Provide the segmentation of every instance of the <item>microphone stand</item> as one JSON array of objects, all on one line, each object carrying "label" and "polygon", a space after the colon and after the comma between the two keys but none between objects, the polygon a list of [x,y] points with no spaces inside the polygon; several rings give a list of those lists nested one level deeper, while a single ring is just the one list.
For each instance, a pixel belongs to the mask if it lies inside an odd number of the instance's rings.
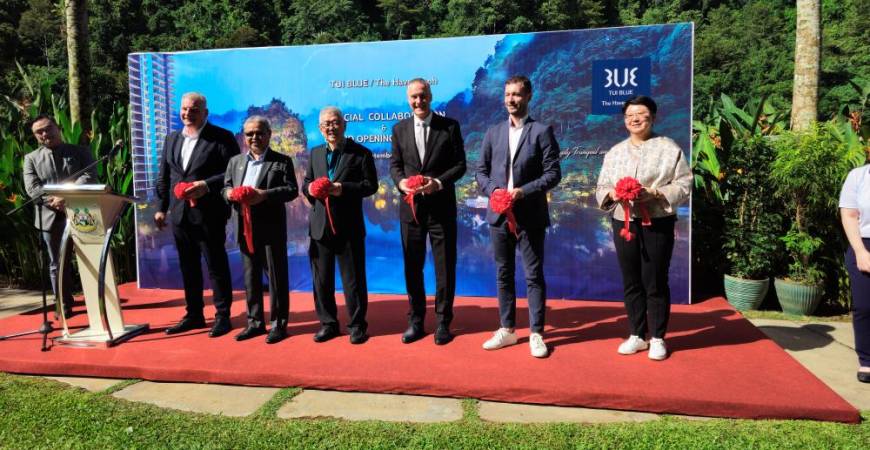
[{"label": "microphone stand", "polygon": [[[41,351],[45,352],[50,349],[47,345],[47,337],[54,329],[51,322],[48,319],[46,290],[46,278],[45,255],[48,250],[44,237],[40,235],[40,257],[39,257],[41,276],[42,309],[43,323],[38,329],[21,332],[4,336],[0,336],[0,341],[22,336],[38,333],[42,334],[42,344]],[[32,203],[37,204],[39,234],[44,232],[42,209],[44,206],[43,194],[41,193],[5,214],[11,216]],[[112,150],[95,161],[59,182],[58,184],[66,183],[77,178],[82,174],[99,164],[114,156],[119,146],[115,145]],[[61,300],[62,293],[55,292],[55,306],[58,307]],[[65,259],[63,255],[58,255],[60,265]]]}]

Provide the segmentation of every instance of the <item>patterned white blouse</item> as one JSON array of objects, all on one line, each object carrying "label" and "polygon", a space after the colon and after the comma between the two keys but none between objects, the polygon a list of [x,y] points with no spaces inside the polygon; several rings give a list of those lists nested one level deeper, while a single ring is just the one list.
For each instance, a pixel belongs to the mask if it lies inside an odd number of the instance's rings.
[{"label": "patterned white blouse", "polygon": [[[659,191],[659,197],[646,203],[646,208],[651,219],[675,215],[675,207],[688,199],[692,188],[693,176],[680,148],[671,138],[654,135],[639,146],[634,146],[628,138],[613,146],[605,156],[598,180],[596,191],[596,199],[600,208],[612,212],[614,219],[624,220],[624,213],[621,205],[610,197],[609,193],[621,178],[629,176],[634,177],[645,187]],[[640,213],[636,208],[632,208],[632,217],[640,217]]]}]

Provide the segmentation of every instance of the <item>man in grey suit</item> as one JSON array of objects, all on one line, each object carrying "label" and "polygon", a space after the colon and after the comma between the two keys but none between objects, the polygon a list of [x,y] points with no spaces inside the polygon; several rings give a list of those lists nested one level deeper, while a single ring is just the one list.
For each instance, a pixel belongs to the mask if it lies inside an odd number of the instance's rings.
[{"label": "man in grey suit", "polygon": [[[285,204],[298,196],[298,188],[292,158],[271,149],[269,145],[272,133],[268,120],[262,116],[250,116],[243,125],[244,137],[249,153],[234,156],[228,164],[224,181],[223,197],[232,203],[233,211],[232,222],[235,228],[243,263],[248,315],[247,327],[234,338],[240,342],[266,333],[263,308],[263,293],[262,276],[264,268],[268,274],[271,305],[271,328],[266,339],[267,344],[274,344],[285,338],[289,311],[289,290],[287,248],[287,229]],[[250,218],[249,229],[245,228],[245,206],[232,193],[234,189],[244,186],[252,188],[251,198],[246,202]],[[253,249],[248,248],[248,239],[253,245]]]},{"label": "man in grey suit", "polygon": [[549,351],[543,341],[546,289],[543,269],[544,261],[544,243],[546,228],[550,226],[547,198],[547,191],[555,187],[561,179],[559,160],[560,151],[552,127],[534,121],[528,114],[528,105],[532,97],[532,84],[526,76],[513,76],[506,81],[504,103],[509,115],[508,119],[488,129],[483,141],[476,177],[480,190],[490,198],[496,189],[506,189],[513,200],[513,211],[517,224],[517,237],[509,229],[505,214],[497,214],[490,208],[487,215],[497,269],[497,284],[501,327],[483,345],[484,349],[493,350],[517,343],[515,328],[516,303],[515,282],[515,257],[517,246],[521,253],[526,277],[530,327],[529,339],[531,354],[536,357],[546,357]]},{"label": "man in grey suit", "polygon": [[[410,303],[409,325],[402,337],[404,344],[420,340],[425,334],[423,323],[426,311],[426,299],[423,274],[426,252],[427,234],[431,243],[436,277],[435,308],[437,323],[434,339],[437,345],[448,344],[453,337],[449,329],[452,320],[456,278],[457,246],[457,205],[454,185],[466,172],[465,152],[459,124],[455,120],[435,114],[431,109],[432,94],[429,83],[420,77],[409,82],[406,96],[414,116],[398,122],[393,128],[390,170],[392,179],[402,194],[414,196],[414,210],[405,202],[400,202],[400,217],[406,287]],[[415,175],[422,175],[426,183],[417,189],[410,189],[406,180]]]},{"label": "man in grey suit", "polygon": [[[72,181],[78,184],[95,183],[97,179],[95,168],[90,168],[71,181],[69,177],[94,162],[91,152],[85,147],[63,143],[60,129],[52,116],[40,115],[32,122],[32,131],[40,147],[26,155],[24,161],[24,181],[27,194],[32,198],[42,196],[43,185]],[[37,205],[35,225],[41,232],[48,248],[50,273],[53,292],[62,304],[65,316],[69,317],[72,313],[73,300],[71,294],[72,279],[71,258],[68,252],[64,269],[63,292],[59,294],[57,276],[59,265],[61,239],[67,223],[64,202],[60,197],[45,196],[41,207]],[[41,212],[42,218],[42,226],[41,230],[39,216]]]}]

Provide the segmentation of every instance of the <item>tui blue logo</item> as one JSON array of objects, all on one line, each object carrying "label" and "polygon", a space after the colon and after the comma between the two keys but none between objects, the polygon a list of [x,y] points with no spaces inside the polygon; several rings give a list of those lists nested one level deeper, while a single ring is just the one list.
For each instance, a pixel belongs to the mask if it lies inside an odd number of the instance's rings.
[{"label": "tui blue logo", "polygon": [[592,99],[591,114],[619,114],[624,101],[631,97],[639,95],[650,95],[650,68],[651,64],[649,58],[640,58],[636,59],[602,60],[593,61]]}]

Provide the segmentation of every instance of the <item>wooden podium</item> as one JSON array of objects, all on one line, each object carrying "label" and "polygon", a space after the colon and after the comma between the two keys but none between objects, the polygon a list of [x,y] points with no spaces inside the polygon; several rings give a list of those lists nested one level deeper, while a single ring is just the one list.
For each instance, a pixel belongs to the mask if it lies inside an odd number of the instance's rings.
[{"label": "wooden podium", "polygon": [[67,223],[61,242],[58,273],[58,292],[63,292],[63,273],[69,246],[72,245],[78,262],[88,318],[88,328],[70,334],[63,308],[59,308],[62,324],[62,336],[55,339],[55,343],[84,347],[104,346],[110,347],[147,330],[149,324],[128,325],[124,324],[110,248],[110,242],[116,226],[128,206],[134,202],[134,198],[113,193],[110,187],[102,184],[82,185],[71,184],[55,185],[44,185],[43,194],[64,198]]}]

